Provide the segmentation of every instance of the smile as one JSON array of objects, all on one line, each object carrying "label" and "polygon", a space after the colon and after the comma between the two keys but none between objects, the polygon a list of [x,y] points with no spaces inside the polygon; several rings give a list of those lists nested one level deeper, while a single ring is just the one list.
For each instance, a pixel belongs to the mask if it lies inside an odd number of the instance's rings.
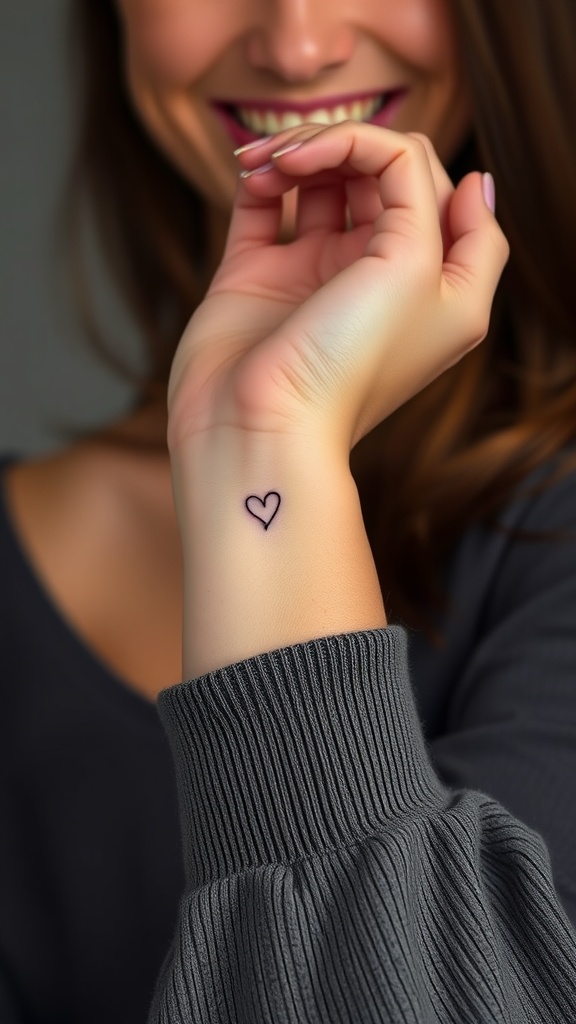
[{"label": "smile", "polygon": [[284,112],[267,110],[258,110],[247,107],[237,107],[235,111],[237,117],[244,126],[254,132],[269,135],[307,123],[312,122],[327,125],[335,124],[345,120],[363,121],[368,120],[382,107],[384,100],[384,95],[367,100],[360,100],[346,104],[340,104],[334,107],[320,106],[303,114],[293,109]]},{"label": "smile", "polygon": [[244,100],[234,104],[217,100],[213,105],[225,124],[235,143],[240,145],[263,136],[273,135],[284,130],[312,122],[327,125],[337,124],[347,120],[386,125],[407,91],[401,87],[384,92],[350,96],[333,97],[302,103],[293,102],[263,101],[252,102]]}]

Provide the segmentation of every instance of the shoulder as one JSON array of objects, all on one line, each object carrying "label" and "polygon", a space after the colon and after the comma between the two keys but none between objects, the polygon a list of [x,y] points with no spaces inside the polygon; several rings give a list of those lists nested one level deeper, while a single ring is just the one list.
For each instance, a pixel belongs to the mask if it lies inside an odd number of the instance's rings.
[{"label": "shoulder", "polygon": [[169,465],[124,449],[96,443],[82,443],[65,450],[11,464],[5,470],[3,476],[4,494],[8,512],[15,522],[21,535],[33,534],[46,543],[57,543],[65,538],[69,548],[77,536],[86,541],[97,542],[99,537],[110,538],[110,531],[121,529],[125,515],[129,520],[140,509],[157,508],[159,515],[166,509],[167,484],[169,480]]},{"label": "shoulder", "polygon": [[576,444],[563,449],[541,464],[527,476],[517,488],[499,517],[498,524],[502,527],[527,531],[576,530]]},{"label": "shoulder", "polygon": [[456,609],[459,620],[488,624],[502,621],[505,616],[519,614],[528,604],[538,608],[554,594],[554,615],[563,617],[576,615],[576,466],[572,465],[575,449],[567,448],[541,464],[522,481],[493,524],[475,522],[462,536],[456,546],[447,569],[446,583],[452,609]]},{"label": "shoulder", "polygon": [[16,463],[6,469],[2,480],[7,519],[20,549],[37,577],[42,580],[58,606],[76,614],[83,621],[91,621],[102,614],[103,595],[115,593],[119,582],[154,549],[154,538],[162,535],[174,515],[169,463],[158,465],[148,457],[110,446],[82,443],[64,451]]},{"label": "shoulder", "polygon": [[535,617],[530,628],[536,632],[548,626],[559,629],[563,623],[567,634],[572,631],[576,606],[576,466],[574,449],[564,449],[529,475],[517,489],[513,499],[503,511],[496,529],[483,532],[486,561],[489,566],[493,554],[490,604],[499,619],[507,612],[516,615],[523,609],[532,609]]}]

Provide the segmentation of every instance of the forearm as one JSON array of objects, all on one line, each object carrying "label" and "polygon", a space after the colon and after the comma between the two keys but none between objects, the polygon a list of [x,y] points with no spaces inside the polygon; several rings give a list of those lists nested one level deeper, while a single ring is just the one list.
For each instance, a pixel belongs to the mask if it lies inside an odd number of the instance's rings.
[{"label": "forearm", "polygon": [[[183,674],[186,680],[261,653],[322,636],[386,626],[386,618],[374,563],[364,528],[358,494],[346,460],[319,451],[317,446],[290,438],[248,435],[226,427],[185,443],[171,455],[176,506],[180,527],[184,563]],[[257,501],[274,491],[280,499],[271,495],[265,505]]]}]

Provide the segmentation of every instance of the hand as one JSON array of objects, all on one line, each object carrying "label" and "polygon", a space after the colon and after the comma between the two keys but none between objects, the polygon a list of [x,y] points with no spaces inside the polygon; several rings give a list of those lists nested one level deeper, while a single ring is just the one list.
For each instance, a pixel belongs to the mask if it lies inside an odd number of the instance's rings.
[{"label": "hand", "polygon": [[[378,423],[477,345],[487,334],[492,298],[509,253],[507,241],[483,200],[480,173],[469,174],[454,188],[426,137],[350,122],[328,127],[311,125],[285,132],[239,157],[246,170],[271,162],[270,170],[240,179],[224,258],[204,301],[191,319],[174,359],[169,387],[169,445],[172,451],[186,439],[225,424],[243,430],[320,438],[349,450]],[[283,194],[297,186],[300,192],[294,241],[278,244]],[[273,152],[298,141],[302,146],[275,158]]]}]

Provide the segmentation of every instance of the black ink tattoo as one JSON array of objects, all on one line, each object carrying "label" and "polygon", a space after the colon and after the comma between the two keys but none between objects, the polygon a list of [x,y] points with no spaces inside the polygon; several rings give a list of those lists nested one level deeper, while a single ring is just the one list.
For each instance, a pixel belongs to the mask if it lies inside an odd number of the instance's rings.
[{"label": "black ink tattoo", "polygon": [[[250,514],[260,521],[263,525],[266,531],[277,514],[281,501],[280,495],[275,491],[270,491],[262,499],[255,495],[250,496],[245,500],[245,505]],[[271,499],[269,509],[266,508],[269,499]],[[258,513],[264,513],[264,518]]]}]

